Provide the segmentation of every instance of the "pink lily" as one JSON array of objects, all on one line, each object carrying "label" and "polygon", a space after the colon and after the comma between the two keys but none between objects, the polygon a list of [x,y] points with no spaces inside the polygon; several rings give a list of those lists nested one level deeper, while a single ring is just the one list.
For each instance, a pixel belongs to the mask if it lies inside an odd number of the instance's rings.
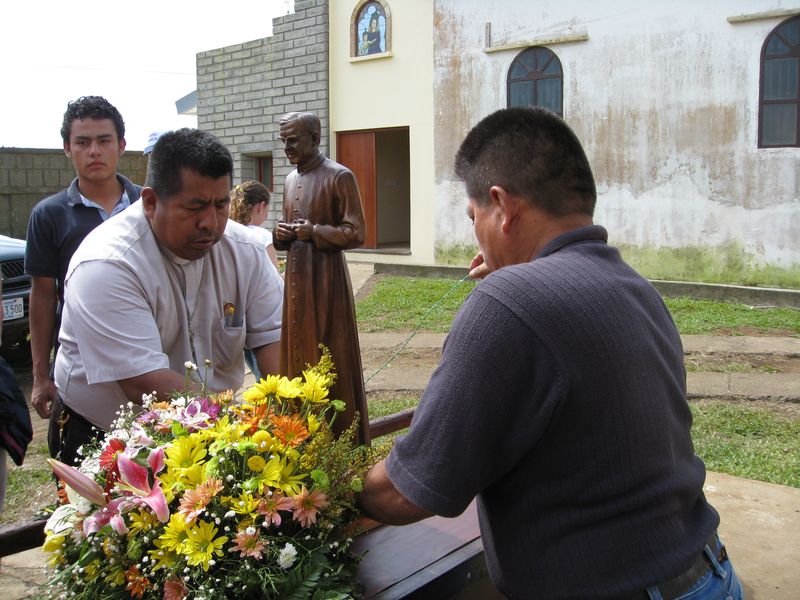
[{"label": "pink lily", "polygon": [[[117,485],[118,489],[131,493],[152,509],[161,522],[167,522],[169,518],[169,508],[159,481],[156,477],[152,486],[149,481],[149,469],[138,464],[125,453],[119,453],[118,458],[118,464],[120,472],[120,478]],[[159,448],[151,452],[147,463],[153,468],[154,475],[163,468],[163,448]]]},{"label": "pink lily", "polygon": [[82,497],[94,504],[100,506],[106,505],[107,501],[102,487],[90,477],[73,467],[54,459],[47,459],[47,461],[58,478],[71,488]]},{"label": "pink lily", "polygon": [[83,521],[83,532],[85,537],[100,530],[107,524],[111,523],[112,527],[119,533],[124,533],[118,529],[120,523],[114,519],[122,520],[122,527],[128,528],[124,524],[119,513],[121,506],[130,500],[127,496],[122,498],[116,498],[112,500],[105,506],[96,511],[89,517]]}]

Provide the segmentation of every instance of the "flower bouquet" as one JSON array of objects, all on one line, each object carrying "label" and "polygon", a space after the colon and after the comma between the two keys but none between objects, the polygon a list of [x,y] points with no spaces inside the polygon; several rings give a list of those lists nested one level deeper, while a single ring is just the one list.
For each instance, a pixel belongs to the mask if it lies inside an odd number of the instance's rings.
[{"label": "flower bouquet", "polygon": [[355,575],[358,559],[349,550],[348,526],[357,518],[356,495],[374,457],[370,448],[354,446],[355,424],[336,440],[329,427],[343,403],[328,397],[335,376],[329,353],[325,349],[321,361],[294,380],[271,375],[244,391],[240,400],[234,400],[232,392],[205,396],[177,394],[167,403],[145,395],[142,406],[123,407],[113,428],[96,447],[84,450],[84,459],[78,469],[51,460],[54,471],[66,487],[67,502],[56,509],[47,524],[44,548],[54,571],[52,583],[62,597],[87,599],[148,598],[168,599],[199,598],[355,598],[360,594]]}]

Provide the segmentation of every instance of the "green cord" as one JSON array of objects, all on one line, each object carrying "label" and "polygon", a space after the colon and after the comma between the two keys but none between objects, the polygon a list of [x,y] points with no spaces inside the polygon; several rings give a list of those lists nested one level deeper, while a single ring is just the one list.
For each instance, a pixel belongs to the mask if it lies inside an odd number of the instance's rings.
[{"label": "green cord", "polygon": [[365,384],[368,382],[391,363],[403,350],[420,328],[426,318],[438,305],[460,285],[469,278],[469,274],[467,274],[446,292],[439,300],[435,302],[419,320],[415,328],[414,329],[401,345],[399,349],[393,354],[389,360],[385,363],[374,373],[365,380]]}]

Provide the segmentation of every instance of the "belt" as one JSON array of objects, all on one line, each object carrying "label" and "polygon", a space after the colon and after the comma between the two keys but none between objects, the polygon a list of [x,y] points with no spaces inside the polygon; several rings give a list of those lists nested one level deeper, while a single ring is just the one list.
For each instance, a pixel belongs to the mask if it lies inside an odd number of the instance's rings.
[{"label": "belt", "polygon": [[[664,600],[673,600],[679,597],[705,574],[708,570],[712,568],[710,560],[706,553],[704,548],[688,569],[670,580],[660,583],[656,586]],[[719,541],[715,531],[707,540],[706,545],[713,550],[719,543],[720,547],[715,556],[720,564],[729,559],[725,548]],[[649,600],[650,596],[644,589],[621,597],[617,600]]]}]

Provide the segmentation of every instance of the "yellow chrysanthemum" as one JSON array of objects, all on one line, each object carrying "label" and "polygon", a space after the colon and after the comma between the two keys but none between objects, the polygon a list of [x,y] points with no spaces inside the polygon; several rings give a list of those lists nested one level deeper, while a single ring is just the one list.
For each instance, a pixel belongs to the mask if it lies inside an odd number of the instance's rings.
[{"label": "yellow chrysanthemum", "polygon": [[55,535],[49,532],[42,548],[46,552],[50,554],[47,560],[49,566],[54,567],[65,562],[63,552],[63,548],[65,540],[65,535]]},{"label": "yellow chrysanthemum", "polygon": [[204,571],[208,571],[209,565],[209,561],[215,556],[220,557],[224,554],[222,547],[228,540],[227,536],[215,537],[218,531],[214,524],[200,520],[195,526],[191,528],[189,538],[185,545],[184,554],[186,555],[188,564],[192,566],[202,566]]},{"label": "yellow chrysanthemum", "polygon": [[101,573],[102,569],[101,563],[99,559],[95,559],[86,565],[85,570],[86,580],[91,581],[97,578],[97,576]]},{"label": "yellow chrysanthemum", "polygon": [[232,510],[238,514],[255,517],[258,508],[259,502],[253,495],[247,492],[243,492],[240,496],[233,497],[230,496],[222,498],[223,502]]},{"label": "yellow chrysanthemum", "polygon": [[303,376],[305,380],[301,387],[303,396],[309,401],[313,403],[319,403],[326,402],[330,384],[330,378],[326,375],[320,373],[314,369],[303,370]]},{"label": "yellow chrysanthemum", "polygon": [[274,439],[266,430],[258,430],[252,435],[251,440],[256,446],[257,450],[260,452],[267,452],[271,450],[275,443]]},{"label": "yellow chrysanthemum", "polygon": [[153,571],[156,571],[163,568],[170,568],[174,566],[178,559],[178,555],[174,551],[167,548],[162,540],[157,539],[153,542],[156,548],[148,551]]},{"label": "yellow chrysanthemum", "polygon": [[157,477],[161,484],[162,490],[168,502],[171,503],[174,499],[177,491],[183,487],[181,481],[181,473],[177,470],[168,468],[161,472]]},{"label": "yellow chrysanthemum", "polygon": [[276,391],[276,395],[280,398],[285,399],[297,398],[302,394],[301,381],[300,377],[290,380],[286,377],[280,377]]},{"label": "yellow chrysanthemum", "polygon": [[48,532],[46,539],[42,547],[43,550],[48,553],[59,552],[63,549],[65,539],[65,535],[61,534],[53,534],[52,532]]},{"label": "yellow chrysanthemum", "polygon": [[251,457],[247,460],[247,466],[251,471],[259,473],[265,469],[266,461],[260,456],[256,455]]},{"label": "yellow chrysanthemum", "polygon": [[181,474],[180,480],[184,487],[188,489],[194,488],[203,483],[207,480],[206,467],[206,463],[197,464],[181,471],[180,476]]},{"label": "yellow chrysanthemum", "polygon": [[215,422],[213,426],[199,431],[192,435],[197,436],[204,440],[221,439],[231,441],[236,441],[240,436],[238,423],[231,423],[230,416],[226,415]]},{"label": "yellow chrysanthemum", "polygon": [[294,473],[299,465],[293,461],[284,461],[281,468],[279,488],[289,495],[295,495],[299,493],[308,474],[305,472],[300,472]]},{"label": "yellow chrysanthemum", "polygon": [[[267,377],[261,379],[243,393],[243,398],[248,402],[263,402],[267,397],[276,393],[280,379],[282,378],[276,375],[268,375]],[[248,394],[253,398],[257,400],[252,400],[248,398]]]},{"label": "yellow chrysanthemum", "polygon": [[129,527],[131,533],[129,535],[133,536],[150,530],[159,522],[157,517],[154,513],[139,509],[141,510],[129,513],[130,521],[131,521]]},{"label": "yellow chrysanthemum", "polygon": [[307,428],[310,434],[314,435],[319,428],[321,422],[317,416],[312,413],[308,415],[307,422]]},{"label": "yellow chrysanthemum", "polygon": [[155,545],[160,548],[172,551],[179,554],[183,552],[186,543],[189,537],[189,528],[184,516],[179,513],[173,513],[163,532],[155,542]]},{"label": "yellow chrysanthemum", "polygon": [[191,435],[177,438],[165,451],[165,466],[178,470],[187,469],[201,462],[207,456],[207,451],[199,436]]}]

